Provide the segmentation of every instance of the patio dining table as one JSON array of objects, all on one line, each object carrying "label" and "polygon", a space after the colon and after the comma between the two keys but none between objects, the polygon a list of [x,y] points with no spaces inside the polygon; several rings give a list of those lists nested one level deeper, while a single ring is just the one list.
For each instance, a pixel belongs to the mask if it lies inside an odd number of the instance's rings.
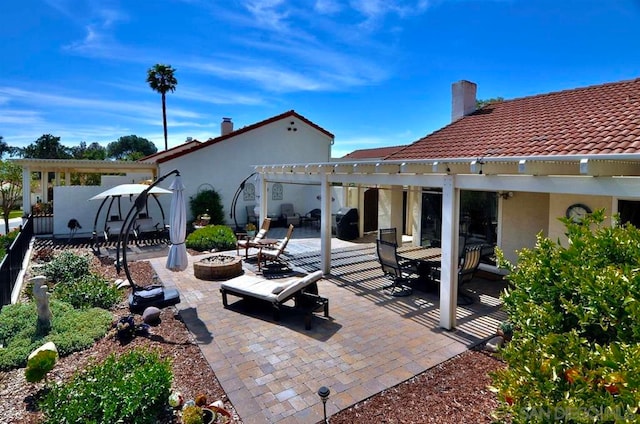
[{"label": "patio dining table", "polygon": [[437,247],[427,247],[429,248],[410,246],[405,246],[403,247],[398,247],[397,252],[398,256],[402,259],[414,261],[417,266],[417,270],[421,280],[423,280],[427,283],[432,283],[432,268],[440,268],[441,258],[441,248]]}]

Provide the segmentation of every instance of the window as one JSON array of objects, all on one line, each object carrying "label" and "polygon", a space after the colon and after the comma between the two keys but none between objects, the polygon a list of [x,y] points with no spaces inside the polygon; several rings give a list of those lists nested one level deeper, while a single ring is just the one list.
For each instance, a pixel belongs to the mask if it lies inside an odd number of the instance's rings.
[{"label": "window", "polygon": [[[460,221],[459,232],[465,239],[465,245],[482,244],[486,246],[483,250],[483,262],[492,264],[493,251],[497,241],[497,221],[498,199],[497,193],[493,192],[473,191],[463,190],[460,194]],[[422,246],[441,246],[442,201],[442,193],[440,189],[429,189],[422,192],[421,242]]]}]

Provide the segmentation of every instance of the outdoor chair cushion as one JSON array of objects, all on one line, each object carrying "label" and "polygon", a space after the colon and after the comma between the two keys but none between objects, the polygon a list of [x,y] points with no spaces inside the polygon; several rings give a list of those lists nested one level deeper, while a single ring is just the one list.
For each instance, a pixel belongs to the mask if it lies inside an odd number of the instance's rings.
[{"label": "outdoor chair cushion", "polygon": [[280,279],[266,279],[261,276],[244,275],[228,280],[221,284],[221,290],[244,296],[252,297],[275,303],[283,302],[296,293],[313,283],[321,279],[323,274],[320,270],[302,277],[292,277]]},{"label": "outdoor chair cushion", "polygon": [[262,277],[245,275],[231,279],[221,284],[220,290],[222,294],[223,305],[226,309],[228,305],[227,295],[231,294],[245,298],[252,298],[267,302],[272,305],[274,320],[278,321],[280,317],[280,310],[284,307],[284,303],[291,299],[294,299],[294,308],[304,311],[305,315],[304,322],[305,329],[310,330],[313,313],[323,311],[325,317],[329,318],[329,300],[318,295],[317,281],[322,278],[323,274],[320,270],[302,277],[292,277],[280,279],[266,279]]}]

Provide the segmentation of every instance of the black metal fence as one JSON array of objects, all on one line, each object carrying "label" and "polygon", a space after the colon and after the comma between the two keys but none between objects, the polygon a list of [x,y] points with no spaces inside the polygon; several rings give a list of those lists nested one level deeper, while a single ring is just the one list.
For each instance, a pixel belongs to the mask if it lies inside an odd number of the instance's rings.
[{"label": "black metal fence", "polygon": [[18,276],[22,268],[22,264],[29,247],[30,242],[34,234],[33,218],[31,215],[22,228],[19,234],[8,249],[5,256],[0,264],[0,309],[5,305],[11,303],[11,295],[15,285]]}]

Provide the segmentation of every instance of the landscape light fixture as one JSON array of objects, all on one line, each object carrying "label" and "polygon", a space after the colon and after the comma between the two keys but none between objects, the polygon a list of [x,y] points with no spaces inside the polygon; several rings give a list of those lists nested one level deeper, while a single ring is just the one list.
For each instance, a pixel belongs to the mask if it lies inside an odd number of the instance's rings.
[{"label": "landscape light fixture", "polygon": [[330,394],[330,391],[328,387],[323,386],[318,390],[318,394],[321,399],[323,403],[324,421],[325,424],[328,423],[326,409],[326,403],[328,398]]}]

